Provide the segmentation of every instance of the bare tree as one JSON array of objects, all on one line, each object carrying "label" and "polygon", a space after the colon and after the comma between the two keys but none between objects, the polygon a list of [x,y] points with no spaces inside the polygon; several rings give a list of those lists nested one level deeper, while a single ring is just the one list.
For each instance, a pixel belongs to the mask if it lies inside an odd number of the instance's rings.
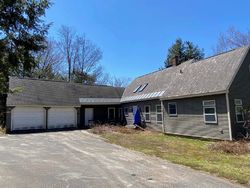
[{"label": "bare tree", "polygon": [[77,47],[75,43],[75,37],[76,37],[75,33],[72,28],[65,26],[61,26],[61,27],[59,31],[59,40],[58,45],[60,49],[62,55],[63,55],[68,67],[68,81],[71,81],[72,65],[75,60],[76,62],[76,53]]},{"label": "bare tree", "polygon": [[77,36],[75,44],[77,46],[76,51],[76,58],[73,65],[73,71],[74,77],[77,72],[82,74],[85,73],[85,74],[90,76],[91,77],[95,77],[95,80],[102,72],[102,68],[99,63],[99,62],[102,58],[102,51],[94,44],[83,35],[82,37]]},{"label": "bare tree", "polygon": [[73,80],[76,82],[83,82],[91,84],[96,81],[97,77],[101,69],[100,68],[99,62],[102,58],[102,51],[98,47],[85,37],[85,35],[81,36],[79,36],[70,28],[66,26],[62,26],[60,30],[59,29],[60,39],[58,43],[60,48],[60,50],[68,67],[68,79],[69,81]]},{"label": "bare tree", "polygon": [[131,79],[126,77],[121,77],[111,76],[111,75],[107,73],[104,73],[99,77],[98,84],[108,85],[116,87],[124,87],[128,86],[128,85],[131,81]]},{"label": "bare tree", "polygon": [[234,27],[230,27],[225,33],[221,33],[218,39],[217,45],[215,46],[213,50],[215,54],[221,53],[226,51],[240,47],[245,46],[250,44],[250,30],[247,30],[245,33],[241,32],[235,28]]},{"label": "bare tree", "polygon": [[47,40],[46,43],[46,48],[42,51],[36,54],[36,59],[37,63],[33,70],[31,72],[31,77],[36,78],[55,79],[60,79],[61,72],[61,63],[63,59],[63,58],[58,49],[56,41],[52,40]]}]

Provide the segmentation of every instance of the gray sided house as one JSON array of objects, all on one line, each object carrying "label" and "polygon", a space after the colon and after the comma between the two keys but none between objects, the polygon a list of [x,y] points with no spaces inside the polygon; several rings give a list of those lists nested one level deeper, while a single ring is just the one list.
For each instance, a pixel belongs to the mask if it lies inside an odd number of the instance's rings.
[{"label": "gray sided house", "polygon": [[97,121],[101,123],[108,122],[119,122],[123,121],[123,115],[120,104],[120,100],[124,90],[124,88],[113,87],[98,85],[87,85],[63,82],[28,79],[23,79],[12,77],[10,77],[9,86],[12,89],[16,88],[18,92],[8,95],[7,100],[7,129],[10,131],[42,129],[54,129],[70,127],[77,128],[81,128],[88,127],[92,122]]},{"label": "gray sided house", "polygon": [[165,133],[210,138],[231,140],[236,137],[238,132],[241,131],[244,120],[244,116],[242,109],[250,106],[250,47],[247,46],[198,61],[190,60],[178,65],[178,62],[175,61],[171,67],[136,78],[125,90],[121,100],[127,124],[133,124],[133,108],[138,107],[141,111],[141,118],[146,121],[146,125],[162,131]]}]

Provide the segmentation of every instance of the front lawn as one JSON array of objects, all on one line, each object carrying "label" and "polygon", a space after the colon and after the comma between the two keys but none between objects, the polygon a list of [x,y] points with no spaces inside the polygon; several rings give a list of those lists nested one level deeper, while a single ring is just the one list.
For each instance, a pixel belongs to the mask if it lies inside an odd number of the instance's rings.
[{"label": "front lawn", "polygon": [[250,152],[249,143],[224,142],[220,141],[220,142],[196,139],[177,136],[164,135],[163,133],[148,131],[142,131],[120,127],[114,127],[106,126],[104,127],[95,127],[90,131],[94,133],[106,138],[108,142],[116,144],[134,150],[142,152],[146,154],[166,159],[172,162],[188,166],[192,168],[209,172],[216,175],[230,179],[242,184],[246,184],[250,185]]}]

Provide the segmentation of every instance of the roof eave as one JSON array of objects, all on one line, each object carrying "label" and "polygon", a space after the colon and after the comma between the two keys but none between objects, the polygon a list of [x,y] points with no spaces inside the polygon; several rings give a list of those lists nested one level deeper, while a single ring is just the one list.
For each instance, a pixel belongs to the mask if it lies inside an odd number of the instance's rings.
[{"label": "roof eave", "polygon": [[226,94],[227,92],[227,90],[221,90],[223,91],[211,92],[198,94],[184,95],[180,96],[164,97],[165,96],[161,97],[160,96],[160,100],[170,100],[179,99],[190,98],[199,97],[208,96],[215,95]]}]

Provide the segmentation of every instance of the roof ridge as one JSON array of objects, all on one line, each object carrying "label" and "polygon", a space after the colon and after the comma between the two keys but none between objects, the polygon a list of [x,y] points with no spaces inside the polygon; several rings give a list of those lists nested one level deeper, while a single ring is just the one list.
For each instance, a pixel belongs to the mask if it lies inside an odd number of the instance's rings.
[{"label": "roof ridge", "polygon": [[[250,43],[249,45],[241,46],[243,47],[236,48],[223,52],[213,55],[210,56],[203,59],[201,59],[194,62],[196,63],[200,62],[204,60],[205,60],[218,56],[228,53],[230,53],[230,52],[244,48],[250,48]],[[170,69],[175,67],[179,67],[181,64],[186,63],[192,60],[193,60],[195,59],[190,59],[188,60],[183,62],[179,65],[177,66],[173,66],[165,68],[158,70],[148,73],[145,74],[137,77],[134,79],[136,79],[149,75],[159,72],[167,70],[171,70]]]},{"label": "roof ridge", "polygon": [[96,84],[85,84],[72,82],[60,80],[56,80],[42,79],[36,78],[26,77],[10,76],[10,78],[18,79],[27,80],[39,81],[50,82],[55,82],[69,84],[84,86],[91,86],[95,87],[95,86],[104,87],[119,88],[117,89],[123,88],[125,87],[118,87],[106,85]]}]

